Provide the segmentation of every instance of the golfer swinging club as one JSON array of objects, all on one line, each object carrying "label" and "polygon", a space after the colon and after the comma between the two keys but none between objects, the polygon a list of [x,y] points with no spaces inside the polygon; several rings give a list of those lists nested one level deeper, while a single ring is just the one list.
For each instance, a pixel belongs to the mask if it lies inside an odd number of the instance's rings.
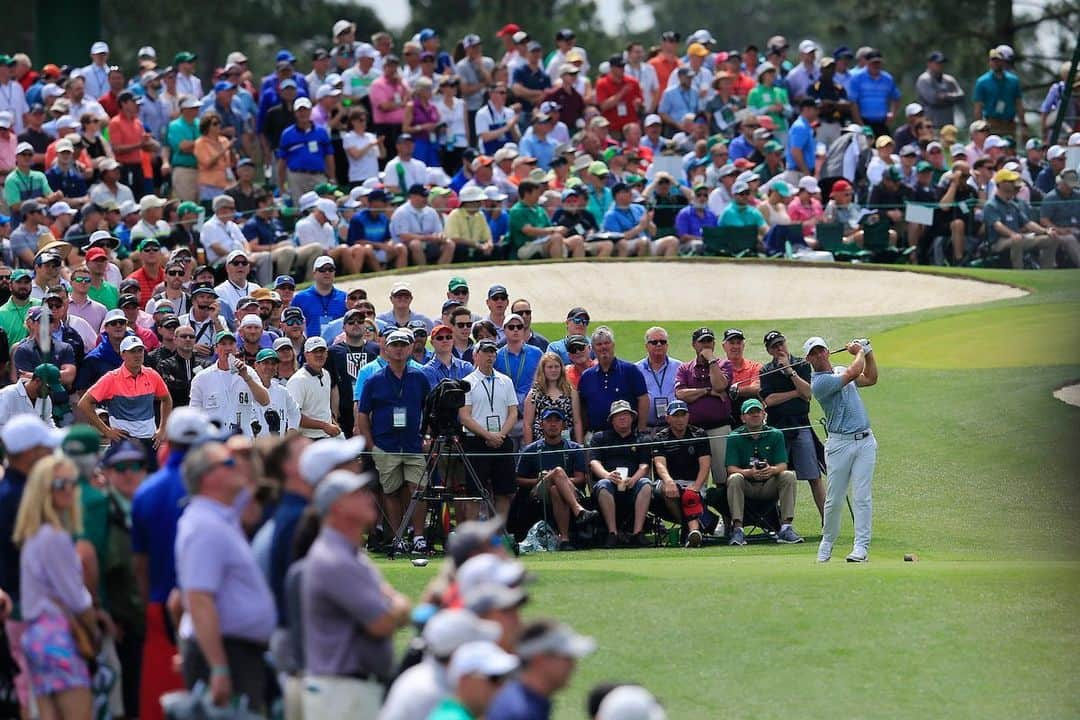
[{"label": "golfer swinging club", "polygon": [[818,551],[817,562],[828,562],[839,532],[844,501],[850,483],[852,494],[855,538],[853,550],[846,558],[847,562],[866,562],[871,538],[872,509],[871,486],[876,459],[877,444],[872,432],[868,415],[857,388],[875,385],[879,375],[869,340],[854,340],[845,347],[855,358],[847,368],[832,366],[828,346],[822,337],[812,337],[803,344],[804,353],[812,368],[811,390],[825,412],[828,437],[825,446],[828,480],[824,510],[823,536]]}]

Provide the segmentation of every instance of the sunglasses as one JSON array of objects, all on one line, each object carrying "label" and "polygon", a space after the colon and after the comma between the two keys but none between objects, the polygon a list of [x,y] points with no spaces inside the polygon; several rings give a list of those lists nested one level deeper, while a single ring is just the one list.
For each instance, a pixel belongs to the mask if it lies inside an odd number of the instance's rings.
[{"label": "sunglasses", "polygon": [[668,339],[652,339],[647,341],[648,345],[659,346],[663,346],[668,344]]},{"label": "sunglasses", "polygon": [[297,326],[305,324],[304,320],[297,318],[291,318],[291,319],[284,321],[285,325],[292,326]]},{"label": "sunglasses", "polygon": [[235,467],[236,463],[235,459],[231,457],[226,459],[215,463],[209,466],[206,471],[207,473],[212,470],[218,467],[223,467],[230,468]]},{"label": "sunglasses", "polygon": [[201,304],[194,306],[201,311],[208,312],[212,310],[213,306],[211,305],[204,305]]},{"label": "sunglasses", "polygon": [[452,335],[441,334],[431,338],[435,341],[448,341],[452,340]]},{"label": "sunglasses", "polygon": [[524,316],[529,316],[533,315],[531,309],[525,309],[527,310],[522,310],[514,311],[515,313],[516,314]]},{"label": "sunglasses", "polygon": [[587,349],[587,346],[577,346],[568,348],[568,354],[574,354],[578,353],[583,352]]},{"label": "sunglasses", "polygon": [[175,337],[181,340],[194,340],[196,335],[192,334],[176,334]]},{"label": "sunglasses", "polygon": [[325,267],[316,268],[316,272],[332,273],[336,271],[334,266],[323,266]]},{"label": "sunglasses", "polygon": [[173,277],[181,277],[186,273],[182,270],[175,270],[173,271],[167,271],[166,275]]},{"label": "sunglasses", "polygon": [[117,463],[111,466],[115,471],[119,472],[142,471],[145,467],[145,463],[138,461],[128,461]]},{"label": "sunglasses", "polygon": [[78,480],[69,478],[54,478],[51,483],[51,490],[58,491],[75,488]]},{"label": "sunglasses", "polygon": [[8,274],[0,274],[0,281],[9,281],[11,277],[11,273],[6,273]]},{"label": "sunglasses", "polygon": [[576,324],[583,325],[588,325],[590,321],[582,316],[579,316],[569,319]]},{"label": "sunglasses", "polygon": [[508,331],[519,331],[524,329],[524,324],[515,324],[513,325],[507,325],[503,328]]},{"label": "sunglasses", "polygon": [[123,325],[127,325],[127,320],[121,320],[117,319],[106,323],[106,327],[116,326]]},{"label": "sunglasses", "polygon": [[472,324],[471,322],[458,322],[454,323],[455,327],[460,328],[469,328],[473,325]]},{"label": "sunglasses", "polygon": [[508,296],[503,294],[499,294],[488,298],[489,300],[500,301],[508,301]]},{"label": "sunglasses", "polygon": [[370,325],[366,325],[364,329],[365,332],[370,333],[376,333],[376,329],[375,327]]},{"label": "sunglasses", "polygon": [[141,252],[156,252],[160,251],[160,247],[156,245],[149,245],[142,248]]},{"label": "sunglasses", "polygon": [[[91,278],[88,276],[72,276],[72,282],[82,284],[87,284],[91,282]],[[9,276],[0,276],[0,280],[4,277],[11,277]]]},{"label": "sunglasses", "polygon": [[42,266],[47,267],[54,268],[58,269],[61,265],[60,261],[48,261],[50,262],[43,263]]},{"label": "sunglasses", "polygon": [[239,267],[243,266],[247,266],[251,263],[245,260],[234,260],[229,263],[229,265]]},{"label": "sunglasses", "polygon": [[360,319],[352,319],[354,320],[349,320],[344,322],[345,325],[355,325],[362,324],[364,320]]}]

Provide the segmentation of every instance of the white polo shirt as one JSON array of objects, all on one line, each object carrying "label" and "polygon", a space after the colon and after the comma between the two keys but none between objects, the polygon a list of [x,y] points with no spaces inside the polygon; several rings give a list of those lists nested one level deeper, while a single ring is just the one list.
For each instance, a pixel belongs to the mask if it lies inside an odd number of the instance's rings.
[{"label": "white polo shirt", "polygon": [[[289,379],[286,386],[289,393],[298,406],[301,413],[313,419],[325,422],[332,422],[331,405],[331,375],[325,368],[317,375],[313,375],[309,367],[305,366],[296,371]],[[329,437],[325,430],[314,428],[300,428],[301,434],[312,439],[319,439]]]},{"label": "white polo shirt", "polygon": [[296,241],[298,246],[302,246],[310,244],[316,244],[326,249],[333,248],[338,244],[333,225],[326,223],[320,224],[313,215],[308,215],[297,222],[295,228]]},{"label": "white polo shirt", "polygon": [[[247,243],[238,225],[234,221],[223,222],[215,216],[205,222],[200,232],[200,242],[204,248],[208,265],[214,265],[225,257],[233,250],[247,250]],[[211,248],[215,243],[225,248],[225,253],[219,254]]]},{"label": "white polo shirt", "polygon": [[[507,375],[493,370],[492,375],[485,375],[478,369],[463,378],[470,384],[470,390],[466,398],[466,403],[474,420],[481,426],[492,432],[498,432],[507,420],[510,407],[517,407],[518,403],[513,381]],[[475,436],[466,427],[466,435]]]},{"label": "white polo shirt", "polygon": [[230,371],[220,369],[215,365],[202,370],[192,379],[190,395],[190,406],[202,409],[210,419],[217,422],[225,429],[233,428],[238,430],[248,437],[252,437],[251,419],[255,403],[247,383],[237,374]]},{"label": "white polo shirt", "polygon": [[[288,429],[299,429],[301,411],[299,406],[287,389],[285,384],[272,381],[267,390],[270,396],[270,402],[268,406],[262,406],[252,403],[252,423],[258,423],[259,430],[255,437],[282,436]],[[276,413],[277,430],[273,432],[274,422],[272,413]]]}]

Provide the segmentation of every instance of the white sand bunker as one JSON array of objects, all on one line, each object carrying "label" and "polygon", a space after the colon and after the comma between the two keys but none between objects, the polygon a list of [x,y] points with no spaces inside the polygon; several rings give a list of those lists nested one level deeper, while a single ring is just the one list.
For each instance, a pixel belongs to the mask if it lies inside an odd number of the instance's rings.
[{"label": "white sand bunker", "polygon": [[1074,406],[1080,406],[1080,382],[1060,388],[1053,393],[1054,397],[1061,401]]},{"label": "white sand bunker", "polygon": [[486,313],[484,302],[488,287],[497,283],[507,287],[511,298],[525,297],[531,302],[536,321],[561,320],[570,306],[586,306],[594,319],[667,321],[716,317],[753,320],[859,316],[904,313],[938,307],[981,303],[1024,296],[1025,291],[1006,285],[913,272],[861,269],[850,267],[821,267],[781,263],[770,264],[683,262],[592,262],[586,261],[428,270],[413,274],[360,279],[344,283],[343,287],[364,287],[380,312],[387,310],[390,287],[399,280],[410,283],[414,297],[413,307],[421,313],[439,312],[451,276],[465,276],[471,288],[470,303],[475,311]]}]

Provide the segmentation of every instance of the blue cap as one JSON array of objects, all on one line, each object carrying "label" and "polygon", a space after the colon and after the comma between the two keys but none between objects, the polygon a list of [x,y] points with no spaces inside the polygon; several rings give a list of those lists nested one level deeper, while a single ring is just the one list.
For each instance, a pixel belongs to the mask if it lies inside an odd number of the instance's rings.
[{"label": "blue cap", "polygon": [[235,85],[227,81],[218,81],[213,88],[214,92],[221,92],[226,91],[233,90],[237,87]]},{"label": "blue cap", "polygon": [[845,45],[836,47],[832,54],[834,59],[842,59],[840,58],[854,59],[855,55],[851,48]]},{"label": "blue cap", "polygon": [[284,286],[290,286],[295,288],[296,282],[293,277],[286,275],[278,275],[274,281],[274,289]]},{"label": "blue cap", "polygon": [[424,42],[432,38],[437,36],[438,34],[434,29],[430,28],[423,28],[419,33],[419,38],[420,42]]},{"label": "blue cap", "polygon": [[427,337],[428,333],[427,325],[425,321],[417,319],[409,321],[407,325],[407,328],[412,331],[414,335],[418,335],[422,334]]},{"label": "blue cap", "polygon": [[680,400],[674,400],[668,403],[666,410],[666,415],[673,415],[682,412],[689,412],[688,404],[684,401]]},{"label": "blue cap", "polygon": [[288,49],[279,50],[275,57],[275,62],[287,62],[292,63],[296,61],[295,57]]},{"label": "blue cap", "polygon": [[462,306],[462,304],[459,300],[448,299],[443,303],[442,308],[442,313],[445,313],[453,308]]},{"label": "blue cap", "polygon": [[560,408],[554,407],[548,407],[541,413],[541,420],[545,420],[551,417],[557,417],[566,422],[566,415]]},{"label": "blue cap", "polygon": [[7,224],[11,222],[11,217],[6,215],[0,214],[0,225]]},{"label": "blue cap", "polygon": [[146,462],[146,453],[141,445],[131,440],[123,440],[112,445],[105,453],[102,459],[102,464],[107,467],[122,462],[133,461],[142,462]]},{"label": "blue cap", "polygon": [[508,297],[508,292],[505,286],[501,285],[492,285],[489,289],[487,294],[488,300],[498,295],[505,295]]}]

